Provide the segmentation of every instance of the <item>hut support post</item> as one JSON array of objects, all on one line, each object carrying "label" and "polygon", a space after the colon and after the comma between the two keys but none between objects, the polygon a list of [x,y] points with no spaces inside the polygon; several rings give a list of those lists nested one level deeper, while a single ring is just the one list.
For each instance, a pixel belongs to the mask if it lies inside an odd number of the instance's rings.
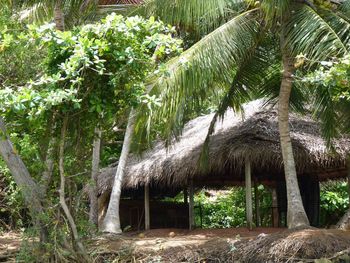
[{"label": "hut support post", "polygon": [[150,208],[149,191],[149,184],[145,184],[144,194],[145,208],[145,230],[149,230],[150,228]]},{"label": "hut support post", "polygon": [[348,194],[350,199],[350,156],[348,156],[347,159],[346,164],[347,168],[347,172],[348,188]]},{"label": "hut support post", "polygon": [[191,179],[189,183],[188,191],[189,197],[189,229],[192,230],[194,229],[195,225],[194,220],[195,222],[194,213],[194,193],[193,180]]},{"label": "hut support post", "polygon": [[279,221],[278,204],[277,193],[276,188],[273,188],[272,191],[272,209],[273,223],[273,227],[279,227]]},{"label": "hut support post", "polygon": [[245,176],[246,196],[246,210],[247,224],[247,228],[248,226],[249,230],[252,230],[253,226],[253,221],[252,214],[253,216],[252,205],[252,193],[251,174],[251,164],[249,160],[246,160],[245,163]]},{"label": "hut support post", "polygon": [[184,203],[187,204],[188,204],[188,189],[184,189],[183,191],[184,195]]},{"label": "hut support post", "polygon": [[258,187],[258,183],[256,178],[255,177],[254,185],[254,189],[255,205],[255,215],[256,227],[259,227],[260,225],[260,201]]}]

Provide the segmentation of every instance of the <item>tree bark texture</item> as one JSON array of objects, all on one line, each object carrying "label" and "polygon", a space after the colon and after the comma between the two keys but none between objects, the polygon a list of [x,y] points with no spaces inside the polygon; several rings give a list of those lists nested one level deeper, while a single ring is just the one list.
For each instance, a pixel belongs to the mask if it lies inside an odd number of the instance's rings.
[{"label": "tree bark texture", "polygon": [[119,208],[121,192],[122,188],[122,184],[124,176],[128,157],[130,150],[134,128],[136,120],[136,112],[133,108],[129,115],[128,122],[123,144],[121,155],[119,159],[116,175],[114,181],[107,212],[102,224],[101,229],[103,232],[108,233],[118,234],[122,232],[120,223]]},{"label": "tree bark texture", "polygon": [[59,163],[60,183],[59,196],[60,204],[65,214],[72,232],[73,237],[79,251],[85,262],[90,262],[90,260],[86,252],[85,248],[80,240],[78,233],[77,228],[71,213],[67,205],[65,198],[65,181],[64,158],[64,152],[66,132],[67,128],[68,118],[66,115],[63,120],[61,131],[61,138],[59,146]]},{"label": "tree bark texture", "polygon": [[288,228],[293,228],[303,226],[309,226],[309,221],[305,212],[302,201],[299,188],[291,140],[289,125],[289,101],[292,88],[293,79],[292,77],[294,69],[293,60],[289,57],[288,52],[285,48],[283,33],[281,39],[283,66],[283,74],[281,82],[278,105],[278,120],[281,146],[287,190],[287,220]]},{"label": "tree bark texture", "polygon": [[63,10],[63,4],[62,0],[57,0],[55,1],[54,12],[54,20],[56,27],[57,30],[64,31],[65,29],[64,15]]},{"label": "tree bark texture", "polygon": [[150,191],[149,184],[147,184],[145,185],[144,194],[144,202],[145,202],[144,206],[145,214],[145,230],[150,230]]},{"label": "tree bark texture", "polygon": [[189,197],[189,207],[188,205],[189,211],[189,229],[192,230],[195,228],[195,223],[194,206],[194,188],[193,181],[192,177],[189,181],[188,191]]},{"label": "tree bark texture", "polygon": [[98,197],[97,178],[99,170],[100,159],[101,139],[102,133],[99,127],[96,127],[94,133],[93,149],[92,160],[91,182],[89,193],[90,202],[89,219],[90,223],[95,224],[93,225],[98,226]]},{"label": "tree bark texture", "polygon": [[252,203],[252,193],[251,174],[251,164],[249,160],[246,160],[245,163],[245,194],[246,208],[246,212],[247,226],[249,230],[252,230],[253,228],[253,222]]},{"label": "tree bark texture", "polygon": [[46,196],[51,182],[52,181],[52,177],[54,166],[54,159],[57,140],[56,135],[55,137],[56,121],[56,117],[57,116],[53,115],[51,123],[49,125],[49,141],[47,151],[45,158],[44,166],[44,170],[42,174],[40,185],[43,196]]},{"label": "tree bark texture", "polygon": [[26,204],[30,212],[34,222],[39,226],[40,230],[40,239],[43,243],[47,241],[47,231],[45,225],[40,218],[44,211],[43,206],[41,201],[42,197],[41,191],[36,183],[31,176],[27,168],[11,142],[6,129],[5,123],[2,117],[0,117],[0,153],[7,166],[11,173],[18,187],[20,188]]}]

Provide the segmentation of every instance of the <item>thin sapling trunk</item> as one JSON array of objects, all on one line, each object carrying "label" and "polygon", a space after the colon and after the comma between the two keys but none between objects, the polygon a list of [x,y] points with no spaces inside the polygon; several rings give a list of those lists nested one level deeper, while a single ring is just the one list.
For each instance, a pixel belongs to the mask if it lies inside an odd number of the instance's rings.
[{"label": "thin sapling trunk", "polygon": [[65,181],[64,158],[64,151],[66,132],[67,128],[68,118],[66,115],[63,120],[61,131],[61,138],[59,146],[59,165],[60,183],[59,196],[60,204],[65,214],[72,232],[73,237],[76,244],[81,255],[86,262],[90,262],[91,261],[87,254],[84,246],[80,240],[75,222],[67,205],[65,198]]},{"label": "thin sapling trunk", "polygon": [[101,139],[102,132],[100,128],[96,126],[94,133],[94,134],[92,161],[91,182],[89,192],[90,203],[89,218],[90,223],[95,224],[93,225],[98,226],[98,199],[97,178],[99,170],[100,157]]}]

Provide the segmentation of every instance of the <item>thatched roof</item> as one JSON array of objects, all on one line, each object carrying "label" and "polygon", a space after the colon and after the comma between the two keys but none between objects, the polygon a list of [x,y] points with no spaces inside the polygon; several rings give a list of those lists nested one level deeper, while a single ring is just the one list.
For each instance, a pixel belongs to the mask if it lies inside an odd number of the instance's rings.
[{"label": "thatched roof", "polygon": [[[260,180],[274,180],[278,177],[283,179],[283,169],[278,130],[277,111],[270,105],[263,105],[263,101],[259,100],[244,105],[244,116],[228,111],[223,121],[218,121],[214,133],[211,137],[209,148],[209,156],[208,171],[202,172],[199,168],[198,164],[201,151],[213,114],[200,117],[190,121],[185,125],[182,136],[167,149],[161,141],[157,142],[153,149],[146,152],[140,157],[130,154],[124,183],[124,187],[133,188],[147,183],[174,187],[186,185],[189,178],[193,178],[195,182],[205,184],[206,180],[220,179],[222,183],[226,181],[243,181],[244,160],[249,157],[252,167],[252,173]],[[350,148],[350,138],[340,138],[334,141],[334,151],[329,151],[320,135],[320,127],[314,120],[308,117],[291,114],[290,119],[291,135],[297,169],[299,174],[323,174],[321,180],[336,176],[340,177],[344,175],[345,157]],[[103,192],[110,189],[116,168],[116,163],[109,167],[102,169],[99,178],[99,190]]]}]

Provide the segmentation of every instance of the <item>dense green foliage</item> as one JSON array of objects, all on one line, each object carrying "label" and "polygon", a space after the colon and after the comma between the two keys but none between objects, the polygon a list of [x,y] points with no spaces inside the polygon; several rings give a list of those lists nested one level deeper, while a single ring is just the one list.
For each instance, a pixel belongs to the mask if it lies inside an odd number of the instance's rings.
[{"label": "dense green foliage", "polygon": [[345,213],[348,208],[349,210],[349,201],[348,186],[346,182],[329,182],[322,184],[321,188],[320,199],[320,226],[330,226],[335,224]]},{"label": "dense green foliage", "polygon": [[[195,202],[195,214],[196,226],[200,226],[204,228],[221,228],[242,227],[246,226],[245,201],[245,189],[242,187],[235,187],[224,190],[213,190],[203,189],[196,193],[194,200]],[[344,214],[349,207],[349,203],[348,186],[346,182],[342,181],[331,181],[320,184],[320,227],[329,227],[335,224]],[[272,196],[271,189],[260,185],[257,188],[259,207],[260,220],[259,225],[264,227],[268,227],[272,226]],[[167,201],[183,202],[183,194],[181,193],[174,198],[168,198]],[[256,223],[256,210],[255,201],[253,203],[253,215],[254,223]],[[253,201],[255,198],[255,192],[253,189]]]},{"label": "dense green foliage", "polygon": [[[219,228],[242,227],[246,225],[245,202],[245,189],[241,187],[235,187],[223,192],[219,191],[217,192],[213,192],[214,196],[210,196],[204,189],[195,198],[196,205],[200,206],[202,211],[199,209],[196,210],[196,224],[200,226],[201,224],[200,220],[202,215],[202,224],[203,228]],[[260,222],[260,226],[271,226],[271,211],[272,201],[270,191],[262,185],[258,187]],[[256,213],[254,213],[254,218],[256,223]],[[253,200],[255,199],[255,195],[253,193]],[[254,206],[254,212],[256,211],[255,204]]]},{"label": "dense green foliage", "polygon": [[[94,128],[98,126],[103,130],[103,137],[106,151],[102,151],[102,162],[104,166],[113,156],[118,157],[121,146],[115,141],[122,140],[123,133],[114,134],[113,127],[125,127],[125,114],[131,108],[143,103],[150,109],[158,105],[156,98],[147,95],[145,83],[150,74],[163,74],[162,63],[168,58],[181,52],[182,41],[173,37],[174,29],[153,18],[145,19],[138,17],[125,18],[112,13],[100,22],[74,28],[70,31],[59,31],[51,24],[24,27],[11,20],[4,20],[0,40],[0,56],[8,60],[0,60],[0,66],[9,76],[13,75],[19,78],[8,78],[1,82],[0,97],[0,111],[7,124],[10,138],[33,178],[41,185],[48,184],[48,192],[44,193],[46,197],[43,203],[46,213],[38,215],[49,231],[49,242],[46,246],[50,252],[47,256],[57,256],[61,253],[55,247],[66,242],[66,236],[71,230],[59,205],[58,191],[60,183],[58,169],[58,140],[64,141],[64,172],[66,179],[66,190],[67,204],[77,224],[79,235],[83,236],[92,232],[91,225],[87,221],[86,214],[88,207],[84,199],[83,187],[89,183],[90,179],[92,141],[94,136]],[[5,198],[6,206],[2,212],[8,216],[7,209],[12,205],[21,210],[23,203],[12,179],[9,180],[8,171],[3,171],[4,165],[1,161],[2,172],[1,177],[5,176],[8,192]],[[53,174],[48,181],[42,181],[43,173],[48,168],[44,165],[49,155],[54,160]],[[21,31],[20,35],[7,29],[7,23],[15,23]],[[66,137],[60,137],[60,129],[68,118],[68,130]],[[28,66],[33,64],[32,68],[14,66],[28,60]],[[20,223],[25,212],[14,219]],[[32,51],[31,55],[26,55],[28,50]],[[27,217],[25,224],[31,224]],[[10,224],[16,227],[16,223],[4,222]],[[48,155],[52,148],[53,154]],[[13,209],[15,217],[17,212]]]},{"label": "dense green foliage", "polygon": [[[295,83],[291,99],[293,109],[302,109],[305,91],[300,91],[305,83],[311,83],[310,96],[316,106],[315,115],[322,118],[325,137],[329,139],[350,130],[350,57],[323,62],[318,70],[306,78],[302,77],[321,60],[347,52],[350,41],[348,35],[350,22],[342,17],[349,10],[335,8],[321,1],[315,1],[315,7],[294,2],[292,16],[286,24],[281,15],[290,7],[280,2],[272,6],[266,1],[262,2],[219,0],[207,1],[175,1],[155,0],[148,1],[143,12],[153,14],[177,25],[172,27],[152,17],[146,19],[139,16],[127,18],[113,14],[97,23],[74,27],[75,19],[69,25],[70,31],[58,31],[52,23],[39,26],[21,24],[18,14],[6,5],[0,7],[0,114],[7,121],[10,138],[33,178],[40,184],[51,142],[54,148],[54,171],[44,203],[46,213],[40,215],[47,226],[52,242],[47,244],[48,257],[61,253],[59,245],[67,243],[67,235],[72,232],[59,205],[58,195],[59,181],[57,163],[58,158],[57,143],[60,139],[65,141],[64,158],[67,203],[77,225],[80,236],[89,236],[95,228],[87,220],[88,205],[84,198],[83,186],[90,184],[91,154],[95,127],[101,127],[103,134],[102,167],[118,159],[120,153],[127,113],[131,107],[138,107],[139,116],[136,130],[135,147],[142,148],[158,135],[168,138],[179,134],[184,122],[193,117],[216,110],[221,116],[229,106],[239,111],[242,103],[253,98],[266,97],[275,101],[278,95],[281,76],[281,55],[280,36],[282,23],[287,37],[287,48],[291,56],[296,58],[297,76],[301,76],[302,81]],[[196,223],[206,228],[226,228],[246,225],[244,188],[234,188],[210,197],[204,189],[196,197]],[[4,163],[0,160],[0,229],[26,227],[29,236],[37,235],[36,229],[29,229],[32,223],[20,192]],[[350,205],[345,182],[321,186],[321,225],[327,226],[334,224]],[[258,186],[261,221],[262,226],[271,226],[271,194],[269,188]],[[66,138],[59,138],[64,118],[68,118],[68,131]],[[182,35],[188,41],[184,44],[188,48],[181,56],[168,60],[182,52],[182,42],[176,35]],[[19,260],[34,261],[35,255],[29,257],[25,245]],[[80,3],[84,1],[64,1],[68,3]],[[65,251],[68,258],[73,252]],[[28,1],[29,6],[37,1]],[[51,8],[54,2],[47,1]],[[340,119],[339,125],[333,124]]]}]

